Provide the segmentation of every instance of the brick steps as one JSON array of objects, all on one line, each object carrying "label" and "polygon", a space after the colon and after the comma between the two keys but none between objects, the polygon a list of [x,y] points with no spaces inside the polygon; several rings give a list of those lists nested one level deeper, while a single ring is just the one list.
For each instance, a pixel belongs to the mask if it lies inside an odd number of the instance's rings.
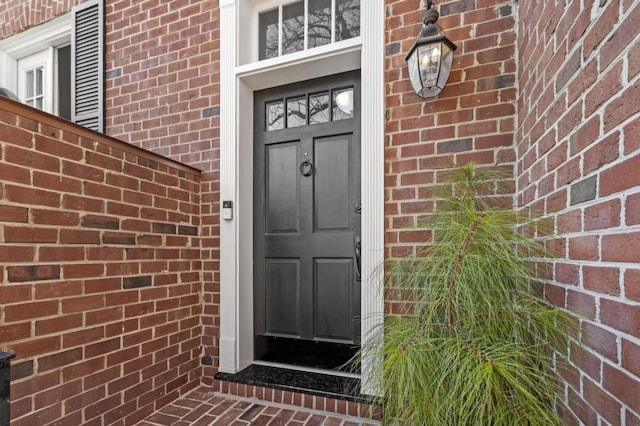
[{"label": "brick steps", "polygon": [[275,425],[290,426],[297,425],[318,426],[322,425],[331,426],[372,426],[379,425],[379,421],[344,414],[330,413],[326,411],[293,406],[293,405],[261,400],[255,397],[250,398],[214,392],[204,387],[200,387],[154,413],[138,424],[140,426],[151,426],[168,425],[175,426],[216,425],[227,426],[254,425],[258,426],[267,425]]}]

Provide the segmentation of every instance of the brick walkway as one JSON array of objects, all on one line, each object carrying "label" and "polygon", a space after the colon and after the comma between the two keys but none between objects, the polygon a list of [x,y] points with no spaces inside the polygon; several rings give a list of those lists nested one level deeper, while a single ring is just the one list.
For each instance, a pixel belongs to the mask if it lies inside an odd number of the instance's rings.
[{"label": "brick walkway", "polygon": [[334,414],[253,399],[239,397],[207,391],[202,387],[187,394],[170,405],[163,408],[138,424],[138,426],[207,426],[211,425],[230,426],[252,425],[261,426],[265,425],[274,426],[321,426],[372,426],[380,424],[372,420]]}]

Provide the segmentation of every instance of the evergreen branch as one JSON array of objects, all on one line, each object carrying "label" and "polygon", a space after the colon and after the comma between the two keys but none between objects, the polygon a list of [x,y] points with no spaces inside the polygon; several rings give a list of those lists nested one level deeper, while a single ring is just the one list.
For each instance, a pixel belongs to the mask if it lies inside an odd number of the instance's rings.
[{"label": "evergreen branch", "polygon": [[447,316],[450,326],[454,324],[453,311],[451,305],[453,302],[453,288],[456,282],[459,271],[464,260],[467,248],[470,242],[474,237],[482,220],[482,216],[478,215],[473,222],[466,236],[461,245],[455,260],[448,282],[448,295],[447,299],[448,303],[447,308]]},{"label": "evergreen branch", "polygon": [[461,336],[457,334],[456,337],[462,345],[473,352],[484,362],[490,363],[490,364],[494,365],[495,361],[488,353],[483,351],[477,346],[473,344],[470,340],[466,339]]},{"label": "evergreen branch", "polygon": [[542,273],[531,260],[531,256],[548,257],[543,247],[520,229],[524,223],[518,214],[492,202],[491,192],[503,187],[493,174],[469,165],[455,169],[438,206],[429,225],[434,237],[419,256],[403,259],[393,259],[386,271],[387,290],[398,300],[410,300],[414,309],[403,316],[388,316],[371,345],[364,344],[361,351],[382,360],[381,367],[375,374],[384,396],[378,402],[384,405],[383,424],[498,426],[560,425],[560,420],[554,410],[554,398],[562,396],[557,373],[567,358],[568,347],[572,330],[579,323],[568,314],[545,301],[530,282]]}]

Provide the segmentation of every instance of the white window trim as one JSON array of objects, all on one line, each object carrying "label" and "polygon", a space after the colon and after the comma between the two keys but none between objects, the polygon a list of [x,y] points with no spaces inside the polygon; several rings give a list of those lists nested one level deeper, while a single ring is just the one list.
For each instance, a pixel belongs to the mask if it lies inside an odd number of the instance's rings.
[{"label": "white window trim", "polygon": [[[221,147],[220,194],[221,200],[232,200],[236,211],[233,219],[220,221],[220,332],[219,351],[221,372],[235,373],[250,365],[253,360],[253,237],[252,232],[253,210],[253,140],[253,91],[360,67],[361,73],[362,96],[361,100],[362,180],[362,241],[362,312],[361,331],[363,342],[369,341],[379,330],[383,317],[382,265],[384,256],[384,0],[366,0],[361,2],[361,36],[356,39],[301,52],[252,64],[245,60],[248,51],[240,50],[238,46],[251,46],[254,41],[244,39],[256,33],[243,28],[242,23],[251,22],[254,8],[250,0],[220,0],[220,79],[221,95],[220,140]],[[362,393],[374,395],[378,391],[371,371],[380,361],[366,357],[362,362]]]},{"label": "white window trim", "polygon": [[18,90],[17,84],[18,60],[51,47],[62,47],[70,44],[72,27],[71,14],[66,14],[52,20],[0,41],[0,67],[3,71],[0,75],[0,87],[4,87],[17,94]]},{"label": "white window trim", "polygon": [[362,37],[356,37],[351,39],[281,56],[280,57],[263,60],[236,67],[235,72],[237,77],[254,90],[258,90],[290,83],[303,76],[303,80],[326,76],[329,69],[332,74],[358,69],[361,65]]}]

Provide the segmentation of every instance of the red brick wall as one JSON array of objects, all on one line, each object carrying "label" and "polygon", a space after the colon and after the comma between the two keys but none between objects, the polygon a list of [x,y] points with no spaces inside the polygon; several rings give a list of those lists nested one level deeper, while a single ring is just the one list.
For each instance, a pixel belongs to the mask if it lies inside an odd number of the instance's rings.
[{"label": "red brick wall", "polygon": [[[610,421],[638,422],[639,370],[638,312],[640,268],[636,268],[640,197],[637,190],[638,110],[638,3],[632,0],[591,1],[583,11],[580,0],[547,3],[507,0],[442,0],[437,3],[442,16],[439,23],[458,47],[449,84],[437,99],[421,100],[410,89],[404,57],[419,31],[424,2],[416,0],[387,0],[386,5],[386,254],[389,258],[413,253],[430,238],[428,232],[409,229],[434,208],[431,192],[452,165],[469,161],[516,170],[518,205],[532,207],[551,217],[560,236],[551,244],[565,260],[555,262],[553,281],[548,286],[549,298],[586,316],[582,340],[591,348],[580,358],[571,358],[577,369],[567,374],[567,393],[571,398],[570,409],[588,423],[598,416]],[[217,351],[219,287],[218,268],[219,172],[218,1],[171,0],[149,7],[135,0],[107,1],[106,80],[106,122],[109,135],[203,169],[200,198],[203,301],[202,354],[211,356],[212,366],[204,369],[208,381],[218,364]],[[0,4],[0,16],[16,16],[0,24],[0,38],[70,9],[72,1],[52,1],[44,10],[39,2],[8,1]],[[389,311],[399,306],[389,299]]]},{"label": "red brick wall", "polygon": [[213,0],[174,0],[148,3],[135,0],[106,1],[106,130],[109,135],[202,170],[201,203],[201,253],[203,277],[203,324],[202,347],[203,355],[211,358],[211,366],[205,366],[205,379],[210,383],[218,365],[219,277],[219,80],[218,72],[219,60],[218,2]]},{"label": "red brick wall", "polygon": [[[511,173],[515,161],[514,136],[517,90],[516,86],[515,25],[516,7],[513,1],[475,0],[439,1],[437,7],[441,16],[438,23],[458,48],[455,52],[453,69],[446,87],[437,98],[424,100],[416,96],[410,85],[405,57],[420,31],[424,3],[416,0],[387,0],[385,81],[386,91],[385,179],[386,185],[385,223],[386,229],[386,258],[412,254],[431,237],[428,231],[414,229],[422,217],[432,212],[435,206],[432,196],[434,187],[443,180],[452,165],[462,165],[472,161],[482,166],[499,166]],[[386,310],[396,312],[405,304],[388,294]]]},{"label": "red brick wall", "polygon": [[69,11],[74,5],[82,3],[87,0],[54,0],[50,1],[36,0],[5,0],[0,3],[0,15],[2,18],[0,21],[0,39],[8,37],[29,28],[48,21]]},{"label": "red brick wall", "polygon": [[587,350],[573,349],[570,360],[572,368],[565,373],[568,404],[564,409],[568,424],[640,424],[640,227],[640,37],[640,3],[636,0],[581,1],[571,0],[564,2],[519,2],[518,48],[520,95],[518,105],[517,156],[517,203],[551,219],[556,235],[549,240],[549,245],[560,258],[554,262],[554,272],[546,287],[548,299],[582,315],[580,340]]},{"label": "red brick wall", "polygon": [[[219,80],[219,58],[218,0],[173,0],[153,2],[144,2],[137,0],[104,0],[106,25],[105,58],[106,134],[202,170],[201,205],[202,223],[201,230],[204,292],[203,339],[203,355],[211,357],[212,367],[207,367],[206,377],[212,377],[218,362],[217,340],[219,319],[218,309],[219,293]],[[70,11],[72,6],[86,0],[10,0],[0,2],[0,39],[4,38]]]},{"label": "red brick wall", "polygon": [[12,365],[12,425],[69,424],[132,424],[201,382],[201,319],[200,203],[200,172],[7,100],[0,97],[0,301],[0,350],[17,353]]}]

